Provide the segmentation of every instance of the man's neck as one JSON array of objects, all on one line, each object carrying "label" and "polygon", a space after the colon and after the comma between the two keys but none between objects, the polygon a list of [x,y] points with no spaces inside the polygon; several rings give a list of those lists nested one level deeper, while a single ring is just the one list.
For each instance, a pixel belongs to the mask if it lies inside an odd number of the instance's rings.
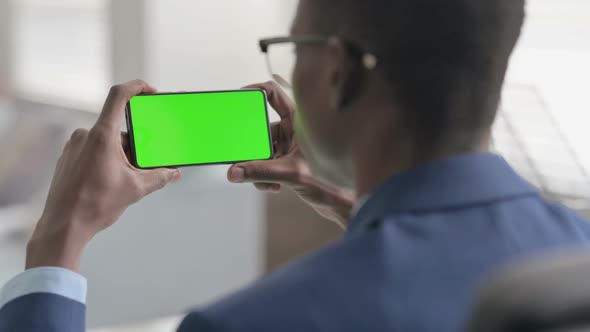
[{"label": "man's neck", "polygon": [[[420,154],[419,150],[409,144],[405,144],[401,139],[393,144],[391,138],[378,140],[374,137],[366,142],[374,142],[370,145],[360,144],[359,147],[364,146],[364,148],[357,149],[354,159],[356,191],[357,198],[367,197],[371,193],[390,178],[408,170],[430,161],[442,159],[461,154],[475,152],[490,152],[490,147],[489,140],[486,139],[483,143],[476,145],[470,149],[453,149],[441,150],[428,154]],[[388,144],[380,144],[376,142],[383,142]],[[368,150],[366,146],[372,146]]]}]

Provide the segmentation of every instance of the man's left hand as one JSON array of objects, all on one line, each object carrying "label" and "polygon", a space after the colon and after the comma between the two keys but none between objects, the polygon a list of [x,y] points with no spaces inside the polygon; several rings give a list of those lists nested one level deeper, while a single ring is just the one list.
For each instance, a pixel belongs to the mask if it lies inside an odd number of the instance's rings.
[{"label": "man's left hand", "polygon": [[74,271],[78,270],[83,250],[90,240],[99,232],[114,224],[129,205],[133,204],[149,194],[162,188],[169,183],[179,180],[181,175],[179,170],[171,169],[140,170],[131,165],[125,149],[127,144],[126,137],[120,134],[120,125],[126,104],[133,96],[142,93],[153,93],[157,90],[142,81],[136,80],[112,88],[97,122],[90,130],[77,129],[66,144],[62,155],[57,164],[44,211],[28,244],[26,269],[45,266],[60,267]]}]

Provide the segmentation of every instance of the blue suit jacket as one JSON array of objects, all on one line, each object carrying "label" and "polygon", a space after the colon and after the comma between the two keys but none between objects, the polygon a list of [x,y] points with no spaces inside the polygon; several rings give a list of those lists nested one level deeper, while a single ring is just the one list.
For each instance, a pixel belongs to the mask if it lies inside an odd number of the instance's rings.
[{"label": "blue suit jacket", "polygon": [[[179,328],[178,332],[217,331],[341,331],[461,331],[467,318],[477,288],[493,270],[514,259],[551,249],[588,244],[590,227],[584,220],[568,209],[543,199],[536,190],[523,180],[498,156],[487,154],[471,154],[429,163],[394,177],[375,192],[359,211],[342,239],[265,277],[250,287],[187,316]],[[0,310],[0,332],[84,332],[85,308],[81,303],[51,294],[31,294],[14,300]]]}]

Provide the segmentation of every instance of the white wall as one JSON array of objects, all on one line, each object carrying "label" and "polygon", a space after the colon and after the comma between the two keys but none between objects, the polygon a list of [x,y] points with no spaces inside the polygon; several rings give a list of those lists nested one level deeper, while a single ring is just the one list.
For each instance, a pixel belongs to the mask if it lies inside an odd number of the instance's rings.
[{"label": "white wall", "polygon": [[162,89],[171,90],[179,90],[220,89],[237,88],[250,83],[268,80],[270,76],[267,72],[264,58],[258,47],[258,39],[265,37],[287,34],[294,13],[294,0],[267,1],[255,0],[192,1],[188,0],[150,0],[146,29],[148,36],[146,54],[149,60],[148,79]]},{"label": "white wall", "polygon": [[11,51],[9,45],[12,45],[12,12],[11,3],[7,0],[0,0],[0,96],[4,93],[3,89],[8,89],[9,80],[12,75]]},{"label": "white wall", "polygon": [[110,83],[109,40],[109,28],[106,15],[108,0],[54,0],[50,1],[36,0],[2,0],[10,3],[12,7],[12,42],[8,49],[12,60],[13,84],[15,95],[23,99],[95,112],[99,111]]},{"label": "white wall", "polygon": [[587,145],[588,137],[588,124],[590,120],[590,101],[588,97],[590,70],[590,0],[529,0],[527,7],[527,18],[521,40],[513,57],[507,79],[509,82],[530,85],[536,87],[561,127],[562,131],[571,144],[586,169],[590,169],[590,150]]}]

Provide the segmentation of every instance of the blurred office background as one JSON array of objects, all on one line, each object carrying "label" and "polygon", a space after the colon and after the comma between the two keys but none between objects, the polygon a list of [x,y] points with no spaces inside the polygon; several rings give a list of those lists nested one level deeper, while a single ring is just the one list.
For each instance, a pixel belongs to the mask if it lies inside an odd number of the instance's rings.
[{"label": "blurred office background", "polygon": [[[162,90],[203,90],[237,88],[250,83],[268,80],[264,59],[257,47],[258,38],[287,34],[297,1],[231,0],[202,1],[184,0],[0,0],[0,284],[22,269],[26,239],[40,213],[54,164],[68,135],[74,128],[91,126],[111,84],[136,78],[145,79]],[[89,279],[89,325],[110,332],[113,326],[136,324],[175,315],[219,297],[249,283],[264,273],[305,252],[339,236],[341,232],[337,227],[322,220],[287,192],[280,195],[263,195],[246,186],[228,185],[225,179],[226,166],[185,169],[185,180],[130,208],[121,222],[93,242],[84,259],[82,271]],[[590,154],[588,126],[590,119],[589,81],[590,73],[590,3],[586,0],[529,0],[527,24],[510,68],[502,107],[495,130],[494,148],[505,156],[518,170],[547,195],[590,216]],[[174,319],[136,327],[140,331],[163,330]]]}]

